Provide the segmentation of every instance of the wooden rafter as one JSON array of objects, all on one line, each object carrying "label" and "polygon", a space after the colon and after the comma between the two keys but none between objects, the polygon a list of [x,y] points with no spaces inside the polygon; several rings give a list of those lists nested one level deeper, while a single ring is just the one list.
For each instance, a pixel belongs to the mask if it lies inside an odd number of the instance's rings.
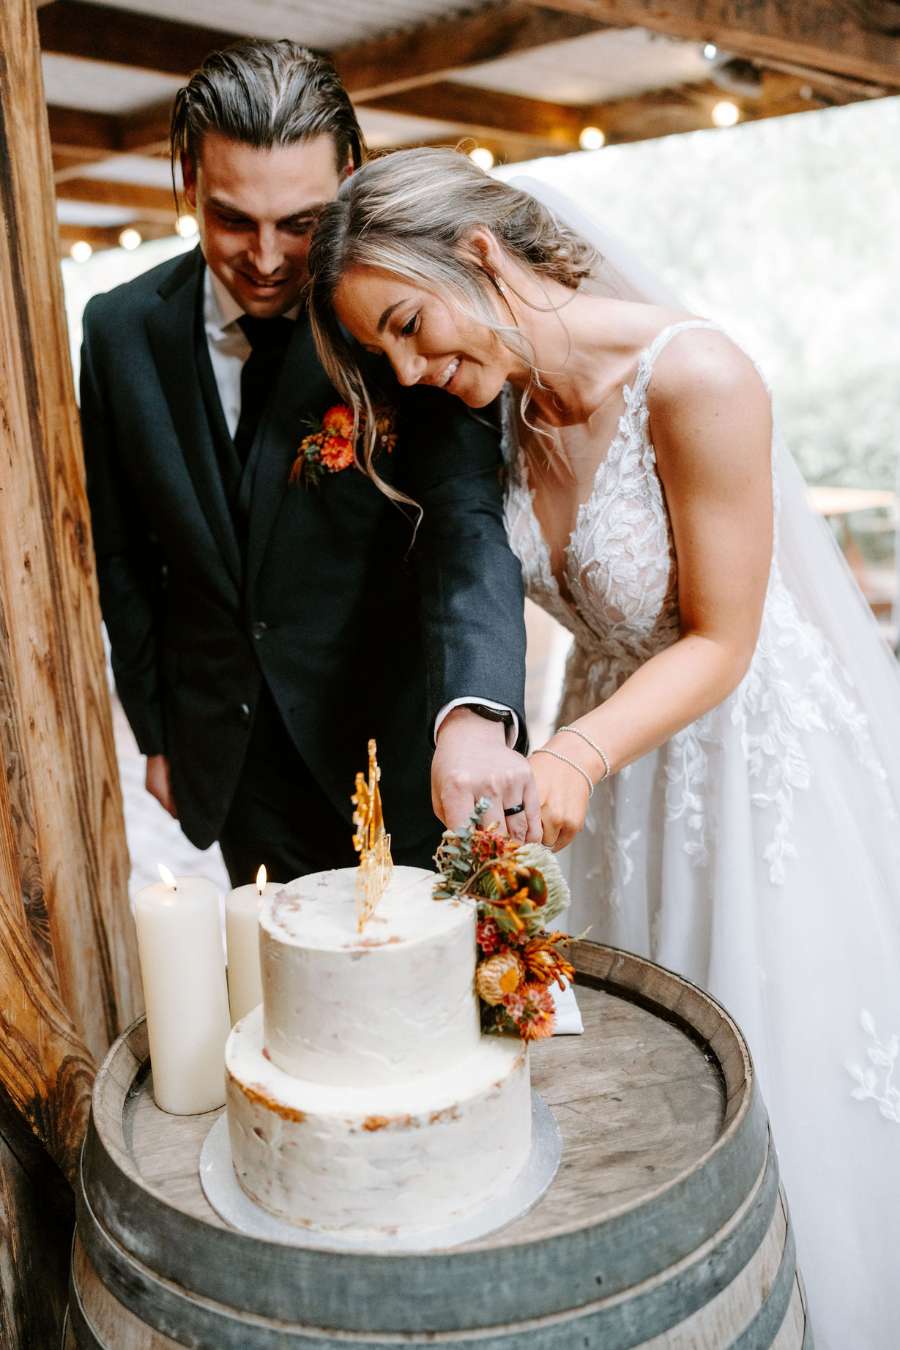
[{"label": "wooden rafter", "polygon": [[368,101],[433,82],[463,68],[498,60],[507,56],[598,31],[607,26],[589,18],[537,5],[513,3],[496,5],[469,15],[439,20],[405,32],[337,49],[332,55],[341,78],[356,102]]},{"label": "wooden rafter", "polygon": [[[448,71],[595,31],[604,26],[592,19],[514,0],[466,15],[442,19],[396,35],[350,44],[331,53],[344,83],[357,101],[427,82]],[[38,16],[42,47],[45,52],[118,64],[169,75],[188,76],[211,50],[241,39],[241,34],[205,28],[147,14],[87,3],[83,0],[56,0],[40,9]]]},{"label": "wooden rafter", "polygon": [[842,4],[823,4],[818,0],[702,0],[540,0],[540,6],[618,27],[640,27],[685,40],[713,42],[723,50],[756,59],[793,62],[812,69],[842,74],[894,89],[900,88],[900,7],[896,0],[848,0]]},{"label": "wooden rafter", "polygon": [[129,208],[142,213],[146,219],[174,225],[175,211],[173,195],[170,189],[150,185],[89,178],[73,178],[57,184],[57,196],[64,200]]},{"label": "wooden rafter", "polygon": [[577,149],[579,132],[585,123],[578,108],[451,82],[438,82],[430,85],[393,94],[366,104],[367,108],[453,123],[471,134],[500,132],[515,139],[523,139],[564,150]]},{"label": "wooden rafter", "polygon": [[237,40],[242,35],[161,18],[150,14],[87,3],[83,0],[56,0],[39,8],[38,22],[42,51],[105,62],[172,75],[185,75],[200,65],[208,52]]}]

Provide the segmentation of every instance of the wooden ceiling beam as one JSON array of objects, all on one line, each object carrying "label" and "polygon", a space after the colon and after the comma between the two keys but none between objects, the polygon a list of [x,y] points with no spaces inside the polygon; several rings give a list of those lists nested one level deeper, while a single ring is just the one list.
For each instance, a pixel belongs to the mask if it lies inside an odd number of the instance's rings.
[{"label": "wooden ceiling beam", "polygon": [[509,94],[459,83],[438,82],[411,90],[406,90],[365,104],[366,108],[453,123],[465,128],[467,132],[489,135],[495,133],[538,142],[564,150],[578,149],[578,136],[584,124],[579,108]]},{"label": "wooden ceiling beam", "polygon": [[[717,102],[729,98],[738,106],[741,123],[813,110],[852,100],[853,96],[845,91],[824,92],[812,89],[806,80],[766,71],[761,78],[761,89],[758,99],[727,94],[711,81],[650,92],[639,96],[568,109],[573,116],[572,128],[595,124],[604,131],[609,144],[627,143],[713,128],[712,109]],[[464,142],[478,143],[490,149],[498,163],[513,163],[539,156],[565,153],[577,147],[577,142],[568,145],[562,136],[520,135],[510,129],[492,128],[483,130],[471,125],[458,136],[424,137],[416,144],[431,145],[462,144],[463,149],[471,148]]]},{"label": "wooden ceiling beam", "polygon": [[86,225],[69,222],[60,222],[58,226],[61,256],[68,256],[72,244],[80,240],[85,240],[96,250],[119,247],[119,236],[124,228],[133,228],[139,231],[144,241],[172,236],[174,232],[172,225],[165,225],[158,221],[150,221],[143,219],[136,219],[124,225],[108,226]]},{"label": "wooden ceiling beam", "polygon": [[[595,31],[606,26],[591,18],[517,0],[510,0],[473,13],[441,19],[398,34],[349,44],[330,53],[348,90],[359,102],[431,81],[451,71]],[[123,65],[186,78],[210,51],[241,39],[241,35],[78,0],[57,0],[41,9],[38,16],[43,51]]]},{"label": "wooden ceiling beam", "polygon": [[438,20],[404,32],[336,49],[331,54],[342,80],[356,102],[367,102],[451,76],[455,71],[600,30],[608,26],[590,18],[516,0],[465,15]]},{"label": "wooden ceiling beam", "polygon": [[38,22],[42,51],[57,54],[122,65],[168,75],[185,76],[200,65],[209,52],[238,40],[241,35],[161,18],[151,14],[88,3],[84,0],[56,0],[39,9]]},{"label": "wooden ceiling beam", "polygon": [[640,27],[685,40],[711,42],[724,51],[753,59],[785,61],[900,89],[900,35],[896,0],[852,0],[840,5],[821,4],[819,0],[791,0],[790,4],[773,0],[533,0],[544,11],[549,8],[613,26]]},{"label": "wooden ceiling beam", "polygon": [[131,209],[141,213],[150,221],[157,221],[174,226],[175,209],[171,190],[150,185],[89,178],[74,178],[58,183],[56,189],[57,197],[62,200],[114,206]]}]

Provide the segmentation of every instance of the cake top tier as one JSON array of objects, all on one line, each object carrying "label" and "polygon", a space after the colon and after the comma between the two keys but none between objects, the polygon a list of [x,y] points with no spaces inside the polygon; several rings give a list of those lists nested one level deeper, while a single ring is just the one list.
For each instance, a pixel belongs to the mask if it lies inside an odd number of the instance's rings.
[{"label": "cake top tier", "polygon": [[292,881],[264,903],[260,923],[276,941],[300,947],[325,951],[366,951],[377,948],[426,942],[457,927],[464,918],[460,911],[470,908],[464,901],[435,902],[432,897],[437,874],[420,868],[398,866],[394,868],[391,881],[361,933],[357,932],[357,869],[350,868],[314,873]]}]

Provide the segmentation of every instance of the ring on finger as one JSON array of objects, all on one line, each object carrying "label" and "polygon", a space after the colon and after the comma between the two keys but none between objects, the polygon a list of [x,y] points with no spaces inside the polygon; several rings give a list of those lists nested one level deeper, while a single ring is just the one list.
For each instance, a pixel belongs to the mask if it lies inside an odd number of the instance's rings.
[{"label": "ring on finger", "polygon": [[510,807],[504,808],[504,816],[508,818],[524,812],[526,808],[524,802]]}]

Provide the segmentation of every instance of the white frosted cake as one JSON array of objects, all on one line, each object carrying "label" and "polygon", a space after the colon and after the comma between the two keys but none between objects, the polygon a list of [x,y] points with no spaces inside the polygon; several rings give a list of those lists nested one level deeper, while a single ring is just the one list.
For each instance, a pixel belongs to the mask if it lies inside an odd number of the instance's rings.
[{"label": "white frosted cake", "polygon": [[263,1004],[233,1028],[226,1049],[228,1121],[236,1176],[248,1195],[271,1212],[296,1225],[363,1235],[418,1233],[463,1219],[509,1190],[529,1158],[531,1110],[527,1046],[516,1038],[481,1035],[475,983],[475,907],[462,900],[434,901],[434,873],[400,866],[361,935],[356,930],[356,868],[325,872],[298,879],[264,902],[260,928]]}]

